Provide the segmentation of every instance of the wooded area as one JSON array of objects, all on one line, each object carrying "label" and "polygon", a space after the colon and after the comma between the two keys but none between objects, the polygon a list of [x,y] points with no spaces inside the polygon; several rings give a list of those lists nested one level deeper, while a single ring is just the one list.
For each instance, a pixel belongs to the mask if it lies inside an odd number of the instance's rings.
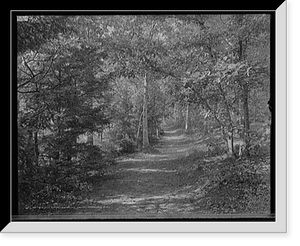
[{"label": "wooded area", "polygon": [[[270,135],[271,115],[268,103],[270,96],[270,16],[266,14],[242,14],[152,15],[53,15],[17,16],[17,106],[18,128],[18,185],[20,214],[37,214],[71,212],[88,199],[85,195],[95,193],[95,187],[105,186],[108,176],[117,182],[113,174],[122,171],[121,164],[124,158],[133,158],[142,154],[154,165],[159,166],[161,148],[174,148],[174,143],[179,145],[177,152],[184,148],[184,140],[189,141],[189,150],[176,159],[162,162],[166,168],[173,165],[180,177],[181,187],[193,187],[200,192],[194,194],[191,203],[199,205],[192,212],[270,214]],[[165,186],[172,187],[175,177]],[[160,209],[154,206],[156,213]],[[108,197],[103,190],[102,195]]]}]

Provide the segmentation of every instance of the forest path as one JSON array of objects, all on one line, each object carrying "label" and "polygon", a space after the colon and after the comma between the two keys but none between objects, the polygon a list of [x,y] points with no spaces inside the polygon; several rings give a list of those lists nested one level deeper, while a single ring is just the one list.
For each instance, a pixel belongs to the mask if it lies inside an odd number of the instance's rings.
[{"label": "forest path", "polygon": [[[88,198],[82,201],[82,209],[77,210],[77,214],[81,214],[87,216],[101,218],[131,219],[134,218],[170,218],[194,217],[199,209],[196,201],[203,196],[201,189],[203,185],[190,182],[190,172],[184,172],[185,158],[196,149],[195,141],[181,130],[166,130],[160,141],[156,144],[154,153],[149,154],[143,153],[136,153],[122,158],[118,161],[114,172],[104,179],[99,178],[99,182],[95,182],[93,186],[93,191],[89,194]],[[196,171],[195,175],[200,175]]]}]

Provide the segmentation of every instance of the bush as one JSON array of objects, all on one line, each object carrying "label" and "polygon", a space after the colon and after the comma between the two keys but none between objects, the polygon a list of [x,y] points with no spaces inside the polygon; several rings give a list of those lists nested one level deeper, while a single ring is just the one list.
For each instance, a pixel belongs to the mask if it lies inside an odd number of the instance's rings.
[{"label": "bush", "polygon": [[39,213],[41,209],[51,210],[51,207],[55,206],[73,206],[80,198],[81,193],[90,189],[89,183],[82,181],[82,174],[75,174],[77,168],[65,166],[61,164],[54,166],[50,166],[36,167],[29,172],[21,171],[18,176],[19,192],[19,214],[34,213]]},{"label": "bush", "polygon": [[112,157],[116,157],[120,155],[120,149],[121,151],[119,144],[117,142],[109,141],[104,141],[106,142],[101,142],[101,148],[106,154],[107,155],[111,156]]},{"label": "bush", "polygon": [[69,160],[64,159],[52,161],[50,165],[46,162],[42,165],[29,168],[24,168],[20,164],[18,177],[19,193],[19,209],[20,214],[49,212],[53,211],[52,207],[69,207],[70,209],[76,206],[77,202],[81,200],[82,195],[91,189],[91,183],[94,180],[90,177],[102,177],[107,171],[110,166],[114,164],[114,158],[106,153],[97,146],[82,144],[78,150],[77,156],[72,158]]},{"label": "bush", "polygon": [[206,174],[208,172],[208,183],[205,187],[205,208],[215,213],[269,213],[270,205],[270,188],[269,171],[263,170],[257,161],[225,159],[213,168],[211,165],[203,167]]},{"label": "bush", "polygon": [[258,129],[257,129],[250,131],[249,136],[250,140],[249,147],[250,155],[254,156],[259,155],[269,155],[270,153],[270,127],[268,124],[264,124]]},{"label": "bush", "polygon": [[267,130],[269,129],[263,129],[259,131],[251,131],[249,135],[250,135],[250,139],[249,148],[250,155],[254,156],[270,154],[270,132]]},{"label": "bush", "polygon": [[120,153],[133,153],[136,149],[136,145],[133,140],[126,138],[119,141],[120,150]]},{"label": "bush", "polygon": [[218,138],[216,139],[215,140],[214,138],[207,141],[206,146],[208,150],[207,156],[210,157],[212,157],[224,154],[226,153],[226,149],[222,140]]}]

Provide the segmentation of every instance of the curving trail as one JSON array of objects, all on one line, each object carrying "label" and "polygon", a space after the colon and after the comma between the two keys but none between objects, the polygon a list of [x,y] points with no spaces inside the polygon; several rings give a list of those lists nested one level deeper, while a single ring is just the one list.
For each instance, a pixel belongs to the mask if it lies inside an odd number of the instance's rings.
[{"label": "curving trail", "polygon": [[93,218],[126,219],[173,218],[197,217],[199,213],[198,200],[204,195],[200,188],[204,185],[205,179],[201,180],[202,184],[193,181],[199,178],[200,173],[185,170],[185,158],[196,149],[195,142],[184,134],[183,130],[166,130],[162,138],[155,147],[156,151],[150,154],[141,153],[137,153],[120,159],[115,168],[116,171],[106,178],[95,182],[92,193],[82,202],[75,215]]}]

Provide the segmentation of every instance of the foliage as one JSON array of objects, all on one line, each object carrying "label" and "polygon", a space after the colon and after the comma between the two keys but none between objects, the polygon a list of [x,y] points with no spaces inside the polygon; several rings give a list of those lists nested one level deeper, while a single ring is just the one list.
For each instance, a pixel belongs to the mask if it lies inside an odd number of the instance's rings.
[{"label": "foliage", "polygon": [[18,26],[17,25],[18,31],[17,40],[18,52],[21,53],[25,52],[30,49],[31,50],[37,50],[41,45],[45,43],[49,40],[56,37],[59,33],[65,33],[71,30],[67,23],[67,17],[63,16],[17,16]]},{"label": "foliage", "polygon": [[[19,175],[20,209],[58,204],[66,204],[73,203],[78,198],[78,194],[88,188],[86,181],[89,169],[96,170],[100,173],[105,170],[111,161],[103,155],[101,149],[91,146],[87,143],[79,143],[78,139],[80,135],[97,131],[109,122],[105,91],[108,91],[108,80],[105,76],[99,77],[96,70],[101,62],[101,57],[96,53],[96,49],[86,47],[84,42],[80,42],[71,36],[61,34],[57,39],[44,38],[42,43],[40,35],[42,30],[34,29],[33,41],[26,39],[29,43],[20,45],[20,51],[24,52],[18,56],[18,119]],[[30,25],[32,22],[23,22],[19,25]],[[56,22],[60,25],[60,21],[54,18]],[[38,43],[34,43],[36,38]],[[48,23],[50,27],[54,27]]]},{"label": "foliage", "polygon": [[231,159],[222,160],[215,168],[208,164],[204,166],[204,171],[209,174],[208,178],[210,182],[205,186],[205,198],[202,205],[214,213],[255,213],[259,211],[262,213],[270,213],[270,197],[269,162],[267,159],[256,159],[252,158],[251,160],[238,160],[234,161]]},{"label": "foliage", "polygon": [[259,129],[252,127],[255,128],[251,130],[250,135],[250,149],[251,153],[253,156],[270,155],[270,126],[267,125],[269,124],[258,124],[255,126],[260,128]]},{"label": "foliage", "polygon": [[226,148],[222,142],[222,139],[218,138],[212,138],[207,141],[206,146],[208,151],[207,152],[207,156],[211,157],[215,156],[219,156],[225,154],[226,152]]}]

